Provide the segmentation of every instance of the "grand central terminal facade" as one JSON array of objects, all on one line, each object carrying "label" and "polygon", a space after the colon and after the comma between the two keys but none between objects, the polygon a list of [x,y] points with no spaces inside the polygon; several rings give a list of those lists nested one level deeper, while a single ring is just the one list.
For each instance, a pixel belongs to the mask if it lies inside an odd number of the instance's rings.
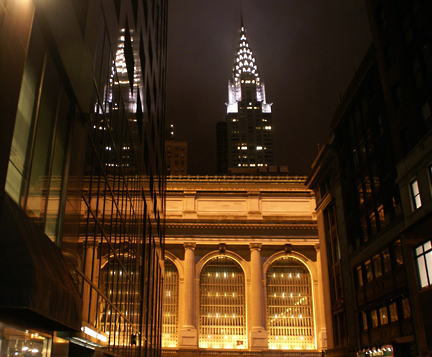
[{"label": "grand central terminal facade", "polygon": [[275,176],[258,177],[254,176],[235,177],[231,176],[199,177],[168,177],[166,196],[165,265],[163,292],[162,341],[163,355],[195,356],[214,355],[318,356],[327,347],[323,295],[323,281],[321,273],[321,261],[313,192],[305,188],[305,177]]}]

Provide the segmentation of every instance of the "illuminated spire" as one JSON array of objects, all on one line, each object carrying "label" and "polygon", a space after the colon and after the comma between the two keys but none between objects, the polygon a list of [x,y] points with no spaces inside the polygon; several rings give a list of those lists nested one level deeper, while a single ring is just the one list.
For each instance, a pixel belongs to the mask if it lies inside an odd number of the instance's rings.
[{"label": "illuminated spire", "polygon": [[241,14],[241,24],[240,39],[239,43],[234,60],[233,71],[233,76],[237,82],[242,73],[250,74],[256,78],[257,83],[261,82],[257,64],[256,59],[250,46],[246,36],[246,32],[243,23],[243,18]]}]

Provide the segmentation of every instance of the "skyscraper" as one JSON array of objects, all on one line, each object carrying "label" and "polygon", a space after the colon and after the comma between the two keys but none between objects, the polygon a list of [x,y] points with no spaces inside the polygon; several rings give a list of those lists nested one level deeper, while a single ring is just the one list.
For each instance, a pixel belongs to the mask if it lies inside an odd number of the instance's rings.
[{"label": "skyscraper", "polygon": [[235,55],[232,76],[228,83],[228,94],[227,113],[225,117],[227,125],[228,151],[227,159],[228,163],[228,169],[237,168],[250,168],[275,165],[272,115],[271,104],[266,102],[265,86],[261,79],[256,59],[251,47],[248,41],[242,18],[239,44]]}]

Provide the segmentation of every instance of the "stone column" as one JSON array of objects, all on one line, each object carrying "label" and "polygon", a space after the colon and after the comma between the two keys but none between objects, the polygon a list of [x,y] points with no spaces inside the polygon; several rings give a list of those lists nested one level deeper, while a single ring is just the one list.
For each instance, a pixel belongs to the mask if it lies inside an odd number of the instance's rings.
[{"label": "stone column", "polygon": [[179,348],[198,348],[197,337],[197,330],[194,322],[195,296],[194,282],[195,272],[195,259],[194,250],[196,246],[196,243],[184,243],[185,252],[184,265],[184,290],[184,323],[180,331],[180,341]]},{"label": "stone column", "polygon": [[[99,274],[98,242],[87,242],[86,246],[86,250],[84,266],[84,273],[87,278],[96,286],[98,286]],[[87,322],[91,324],[95,324],[97,301],[97,292],[87,283],[85,283],[83,289],[82,297],[83,301],[82,319]]]},{"label": "stone column", "polygon": [[260,250],[263,244],[259,243],[250,243],[251,256],[251,260],[250,264],[251,268],[251,290],[249,296],[249,305],[248,303],[251,330],[250,331],[250,347],[253,349],[259,349],[261,350],[268,349],[268,336],[263,323],[264,299],[264,294],[262,272],[262,268]]},{"label": "stone column", "polygon": [[316,310],[317,322],[317,330],[319,335],[317,336],[318,350],[327,350],[327,340],[325,318],[324,294],[323,287],[322,270],[321,263],[320,244],[315,244],[317,264],[318,282],[318,287],[316,295],[317,302],[316,306],[317,312]]}]

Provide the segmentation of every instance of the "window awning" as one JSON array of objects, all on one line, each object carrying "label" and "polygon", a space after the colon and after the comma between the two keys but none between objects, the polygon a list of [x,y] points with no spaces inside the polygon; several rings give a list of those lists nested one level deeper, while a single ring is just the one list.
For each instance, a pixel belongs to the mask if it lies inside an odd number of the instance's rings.
[{"label": "window awning", "polygon": [[13,322],[29,328],[56,331],[80,330],[81,326],[82,299],[74,283],[66,262],[60,250],[6,193],[2,193],[0,197],[0,319],[6,322]]}]

